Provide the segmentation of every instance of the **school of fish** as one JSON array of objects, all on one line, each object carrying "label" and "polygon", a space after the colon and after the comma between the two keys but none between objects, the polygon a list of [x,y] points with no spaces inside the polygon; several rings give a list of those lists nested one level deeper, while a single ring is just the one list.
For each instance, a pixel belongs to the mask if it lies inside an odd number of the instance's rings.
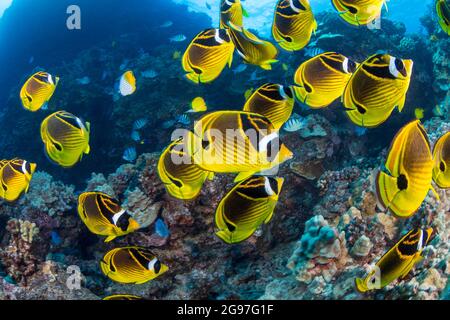
[{"label": "school of fish", "polygon": [[[413,71],[413,60],[397,58],[387,53],[376,53],[359,62],[339,53],[313,50],[314,54],[296,69],[292,85],[269,83],[245,91],[246,102],[240,110],[221,110],[203,114],[162,152],[157,167],[157,172],[169,195],[186,202],[197,197],[206,182],[219,174],[235,174],[234,186],[230,188],[215,209],[215,235],[227,244],[237,244],[251,237],[262,225],[270,222],[281,194],[284,178],[277,176],[278,167],[295,156],[281,140],[280,129],[291,132],[303,129],[302,118],[293,112],[296,102],[312,109],[326,108],[340,99],[343,111],[352,123],[362,128],[373,128],[388,120],[394,109],[403,110]],[[269,71],[278,60],[279,48],[289,52],[300,51],[308,45],[319,27],[308,0],[274,0],[275,9],[272,26],[272,35],[275,43],[262,39],[245,28],[245,19],[248,15],[240,0],[221,0],[219,26],[201,31],[191,41],[182,55],[178,50],[173,53],[173,60],[180,60],[186,79],[196,84],[204,84],[216,80],[227,66],[231,69],[235,52],[243,61],[232,71],[236,74],[245,70],[247,65],[254,65]],[[402,127],[392,141],[386,160],[374,180],[379,209],[404,220],[417,212],[430,191],[438,198],[434,185],[440,188],[450,188],[450,131],[440,137],[432,149],[426,130],[420,123],[424,109],[416,108],[416,119]],[[67,111],[59,110],[43,118],[40,131],[45,153],[50,161],[63,168],[71,168],[90,153],[91,123]],[[407,233],[375,263],[366,278],[355,278],[356,289],[361,292],[380,289],[407,275],[422,258],[422,251],[432,237],[433,230],[426,226],[419,226]],[[99,192],[85,192],[78,197],[78,215],[88,230],[109,242],[138,230],[141,226],[120,202],[110,195]],[[99,262],[100,270],[111,280],[121,283],[143,284],[170,270],[151,250],[135,245],[111,249]],[[12,203],[28,190],[37,165],[24,159],[0,160],[0,198]],[[23,109],[34,112],[46,109],[61,79],[45,71],[39,71],[30,76],[23,85],[19,94]],[[342,21],[357,27],[372,23],[381,16],[385,0],[331,0]],[[133,70],[125,70],[116,82],[116,92],[126,100],[138,90],[137,81]],[[450,36],[450,8],[446,0],[435,0],[439,26]],[[209,109],[203,97],[194,97],[187,113],[204,113]],[[148,119],[137,119],[130,136],[136,143],[141,141],[140,130],[146,126]],[[124,151],[124,159],[133,163],[137,156],[136,149],[132,147]],[[104,300],[133,300],[141,298],[131,295],[111,295]],[[184,113],[177,121],[188,127],[191,119]],[[159,74],[152,70],[140,73],[145,78],[155,78]],[[175,35],[169,42],[185,42],[185,35]],[[174,23],[168,20],[159,28],[170,28]],[[290,66],[283,64],[282,69],[287,71]]]}]

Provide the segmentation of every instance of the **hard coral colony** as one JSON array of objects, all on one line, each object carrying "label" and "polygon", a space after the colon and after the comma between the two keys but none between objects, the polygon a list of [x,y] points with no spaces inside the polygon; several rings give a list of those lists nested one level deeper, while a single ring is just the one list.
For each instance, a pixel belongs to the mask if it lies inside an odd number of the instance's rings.
[{"label": "hard coral colony", "polygon": [[[383,1],[353,1],[356,9],[349,10],[347,0],[332,0],[334,11],[319,11],[306,0],[273,0],[272,39],[251,25],[252,1],[220,1],[220,6],[208,8],[221,18],[212,26],[192,21],[195,30],[183,30],[175,20],[158,22],[147,37],[160,39],[146,52],[138,35],[126,34],[96,45],[48,72],[28,65],[28,76],[12,93],[0,118],[12,135],[0,138],[0,142],[9,158],[0,162],[0,299],[97,299],[114,300],[159,299],[438,299],[448,296],[449,256],[450,164],[449,71],[448,1],[438,0],[421,19],[428,36],[406,32],[404,24],[384,18]],[[78,290],[69,289],[67,270],[76,266],[82,281]],[[203,16],[174,5],[188,20]],[[20,149],[24,138],[34,141],[26,150]],[[367,27],[380,20],[383,26],[380,30]],[[5,119],[16,119],[16,127]]]}]

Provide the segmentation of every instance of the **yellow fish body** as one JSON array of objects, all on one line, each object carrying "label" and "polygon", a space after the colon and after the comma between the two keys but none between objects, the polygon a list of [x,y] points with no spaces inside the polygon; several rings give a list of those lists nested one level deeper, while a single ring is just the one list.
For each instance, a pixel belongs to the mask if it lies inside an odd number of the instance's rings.
[{"label": "yellow fish body", "polygon": [[34,112],[38,110],[48,103],[54,92],[59,81],[59,77],[55,77],[50,74],[46,72],[37,72],[28,79],[25,83],[21,89],[20,93],[20,97],[22,102],[23,107],[28,110]]},{"label": "yellow fish body", "polygon": [[28,162],[29,161],[18,159],[14,159],[9,161],[5,160],[0,161],[0,198],[10,202],[16,201],[22,194],[28,192],[30,182],[34,173],[36,169],[36,164]]},{"label": "yellow fish body", "polygon": [[193,99],[191,103],[191,108],[193,112],[203,112],[207,111],[207,106],[205,100],[201,97],[197,97]]},{"label": "yellow fish body", "polygon": [[268,118],[276,129],[280,129],[285,122],[289,119],[292,113],[295,101],[293,95],[292,89],[279,84],[267,83],[256,90],[245,103],[243,111],[260,114]]},{"label": "yellow fish body", "polygon": [[414,214],[419,208],[431,188],[433,160],[427,135],[419,120],[416,120],[404,126],[397,134],[392,142],[385,165],[385,170],[379,172],[376,180],[377,194],[379,203],[384,209],[392,212],[396,217],[403,218],[407,218]]},{"label": "yellow fish body", "polygon": [[272,27],[272,35],[279,45],[284,49],[290,51],[295,51],[303,49],[310,41],[312,33],[316,31],[317,27],[317,23],[315,19],[308,0],[279,0],[277,4]]},{"label": "yellow fish body", "polygon": [[258,114],[240,111],[217,111],[203,117],[196,123],[189,147],[189,152],[193,157],[194,163],[206,171],[221,173],[239,173],[235,181],[240,181],[258,172],[269,170],[292,158],[292,153],[285,145],[280,142],[279,133],[267,118]]},{"label": "yellow fish body", "polygon": [[111,241],[117,237],[125,235],[135,231],[141,226],[122,208],[117,200],[101,192],[85,192],[80,195],[78,199],[78,213],[81,219],[91,232],[98,235],[106,236],[105,242]]},{"label": "yellow fish body", "polygon": [[234,50],[235,47],[230,37],[228,30],[224,29],[207,29],[196,36],[189,45],[184,54],[182,60],[182,65],[185,72],[187,71],[186,78],[195,83],[207,83],[217,79],[227,64],[230,67],[232,63]]},{"label": "yellow fish body", "polygon": [[385,54],[377,54],[372,56],[362,63],[352,75],[346,87],[342,96],[342,102],[351,121],[357,125],[365,127],[376,127],[388,119],[395,107],[401,112],[404,106],[407,92],[409,88],[413,65],[412,60],[404,60]]},{"label": "yellow fish body", "polygon": [[74,166],[77,162],[81,160],[83,154],[89,154],[90,150],[89,144],[90,128],[89,122],[85,122],[79,118],[65,111],[59,111],[50,115],[44,119],[41,125],[41,138],[45,146],[45,152],[49,159],[61,166],[66,168]]},{"label": "yellow fish body", "polygon": [[444,32],[448,35],[450,35],[450,6],[446,0],[436,0],[436,9],[439,23]]},{"label": "yellow fish body", "polygon": [[107,253],[100,262],[100,267],[103,273],[112,280],[121,283],[138,284],[142,284],[156,278],[166,272],[168,268],[165,264],[161,263],[157,257],[148,249],[140,247],[131,246],[127,247],[117,248],[112,250]]},{"label": "yellow fish body", "polygon": [[433,167],[433,179],[436,184],[441,188],[450,188],[450,132],[448,132],[440,137],[434,146],[433,151],[434,166]]},{"label": "yellow fish body", "polygon": [[357,26],[366,25],[370,23],[381,16],[382,8],[386,0],[331,0],[335,8],[339,13],[341,18],[350,24]]},{"label": "yellow fish body", "polygon": [[119,83],[119,91],[122,96],[126,96],[131,95],[135,92],[137,88],[136,83],[136,79],[133,72],[130,70],[124,73],[121,77]]},{"label": "yellow fish body", "polygon": [[242,27],[239,27],[229,22],[229,31],[238,53],[246,63],[256,65],[265,70],[272,70],[272,64],[278,62],[276,58],[278,54],[278,50],[271,42],[260,39],[255,35]]},{"label": "yellow fish body", "polygon": [[239,27],[243,27],[243,15],[244,17],[242,5],[240,0],[221,0],[220,13],[220,28],[223,29],[228,27],[228,23],[230,22]]},{"label": "yellow fish body", "polygon": [[189,132],[188,136],[183,137],[171,143],[163,152],[160,157],[157,168],[159,176],[169,194],[178,199],[188,200],[197,196],[207,178],[212,179],[213,175],[210,173],[201,169],[193,163],[192,157],[188,155],[187,143],[192,137],[192,133]]},{"label": "yellow fish body", "polygon": [[215,234],[226,243],[231,244],[242,242],[251,236],[257,229],[263,223],[267,224],[271,219],[283,184],[283,179],[263,176],[253,176],[236,185],[221,201],[218,206],[215,215],[215,223],[218,230]]},{"label": "yellow fish body", "polygon": [[355,282],[357,290],[362,293],[372,290],[382,289],[383,288],[399,278],[403,279],[407,276],[416,263],[422,259],[421,255],[424,248],[428,243],[433,230],[434,229],[421,229],[417,228],[410,231],[403,237],[387,252],[383,256],[375,265],[364,279],[356,278]]},{"label": "yellow fish body", "polygon": [[293,88],[297,99],[312,108],[323,108],[328,106],[342,95],[347,84],[352,75],[356,70],[358,64],[340,54],[332,52],[326,52],[310,59],[301,64],[295,74],[294,79],[296,84]]}]

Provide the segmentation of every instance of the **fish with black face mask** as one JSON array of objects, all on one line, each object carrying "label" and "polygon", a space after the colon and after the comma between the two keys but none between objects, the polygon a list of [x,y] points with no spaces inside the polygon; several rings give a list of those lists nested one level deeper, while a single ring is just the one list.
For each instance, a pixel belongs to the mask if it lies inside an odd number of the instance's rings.
[{"label": "fish with black face mask", "polygon": [[34,173],[36,169],[36,164],[20,159],[15,159],[11,160],[4,160],[0,161],[0,198],[10,202],[16,201],[23,193],[27,193],[29,188],[30,182]]},{"label": "fish with black face mask", "polygon": [[59,78],[52,75],[46,72],[41,71],[34,74],[27,80],[21,89],[20,93],[20,97],[22,102],[23,107],[28,110],[34,112],[40,109],[45,109],[47,104],[51,98],[59,82]]},{"label": "fish with black face mask", "polygon": [[284,49],[288,51],[297,51],[303,49],[310,41],[312,33],[316,31],[317,27],[317,23],[315,19],[308,0],[279,0],[277,4],[272,27],[272,35],[279,45]]},{"label": "fish with black face mask", "polygon": [[227,64],[231,67],[235,47],[230,37],[228,30],[224,29],[207,29],[196,36],[189,45],[182,58],[182,66],[185,72],[187,72],[186,77],[189,80],[197,84],[211,82],[219,76]]},{"label": "fish with black face mask", "polygon": [[101,192],[85,192],[80,195],[78,199],[78,213],[81,219],[91,232],[98,235],[106,236],[105,242],[111,241],[117,237],[125,235],[135,231],[140,227],[137,221],[133,219],[127,211],[120,206],[119,201]]},{"label": "fish with black face mask", "polygon": [[375,127],[386,121],[397,106],[400,113],[405,105],[407,92],[409,88],[413,67],[413,61],[398,58],[385,54],[376,54],[364,61],[356,70],[352,75],[346,87],[342,96],[342,102],[347,114],[351,121],[357,125],[365,127]]},{"label": "fish with black face mask", "polygon": [[53,162],[61,166],[66,168],[74,166],[77,162],[81,161],[83,154],[89,154],[90,150],[89,142],[90,132],[90,123],[86,122],[72,114],[65,111],[59,111],[50,115],[44,119],[41,125],[41,138],[45,146],[45,152],[48,158]]},{"label": "fish with black face mask", "polygon": [[328,106],[342,95],[349,80],[359,65],[343,55],[333,52],[327,52],[318,55],[302,63],[295,73],[295,84],[293,88],[297,99],[301,102],[312,108],[323,108]]},{"label": "fish with black face mask", "polygon": [[248,99],[245,104],[243,111],[260,114],[268,118],[272,123],[275,129],[280,129],[283,125],[291,116],[295,101],[291,87],[281,85],[272,83],[267,83],[258,88]]},{"label": "fish with black face mask", "polygon": [[425,229],[417,228],[410,231],[404,236],[387,252],[376,263],[371,269],[368,274],[364,279],[356,277],[355,282],[357,290],[362,293],[372,290],[382,289],[397,279],[404,279],[416,264],[423,259],[422,254],[423,250],[428,243],[432,234],[433,230],[432,228]]},{"label": "fish with black face mask", "polygon": [[273,213],[279,197],[284,179],[276,177],[253,176],[238,184],[231,190],[227,194],[218,205],[215,215],[215,221],[217,229],[216,235],[228,244],[232,244],[242,242],[251,236],[262,223],[267,224],[272,219]]},{"label": "fish with black face mask", "polygon": [[129,247],[115,248],[107,253],[100,262],[100,268],[105,275],[112,280],[120,283],[137,284],[142,284],[156,278],[166,272],[168,269],[167,265],[163,264],[150,250],[142,247],[131,246]]}]

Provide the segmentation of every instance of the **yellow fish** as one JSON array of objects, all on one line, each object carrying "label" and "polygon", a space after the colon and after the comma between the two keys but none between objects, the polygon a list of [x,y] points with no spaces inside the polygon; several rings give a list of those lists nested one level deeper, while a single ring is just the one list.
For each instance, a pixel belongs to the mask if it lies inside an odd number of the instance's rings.
[{"label": "yellow fish", "polygon": [[31,179],[36,169],[36,164],[28,162],[29,161],[18,159],[14,159],[12,160],[4,160],[0,161],[0,198],[10,202],[16,201],[22,194],[28,192],[29,187]]},{"label": "yellow fish", "polygon": [[[239,27],[243,27],[243,18],[245,10],[243,8],[240,0],[221,0],[220,13],[220,28],[223,29],[228,27],[228,22],[231,22]],[[247,16],[246,12],[244,16]]]},{"label": "yellow fish", "polygon": [[228,30],[224,29],[207,29],[196,36],[189,45],[184,54],[182,60],[182,65],[185,72],[187,71],[186,78],[195,83],[207,83],[216,79],[221,73],[227,64],[231,67],[235,47],[230,37]]},{"label": "yellow fish", "polygon": [[244,96],[246,101],[249,99],[252,94],[254,90],[254,88],[250,88],[248,89],[244,92]]},{"label": "yellow fish", "polygon": [[136,85],[136,79],[133,72],[129,70],[130,71],[127,71],[121,76],[119,84],[119,91],[122,96],[126,96],[131,95],[135,92],[137,88]]},{"label": "yellow fish", "polygon": [[180,138],[169,145],[163,152],[160,157],[157,168],[159,176],[169,194],[176,198],[186,200],[191,199],[197,196],[207,178],[211,179],[213,178],[213,174],[203,170],[193,163],[192,157],[188,155],[186,142],[190,141],[192,133],[190,131],[187,136]]},{"label": "yellow fish", "polygon": [[388,119],[395,107],[401,112],[404,106],[407,92],[409,88],[413,65],[413,60],[404,60],[385,54],[377,54],[372,56],[362,63],[352,75],[344,91],[342,98],[342,102],[351,121],[357,125],[365,127],[376,127]]},{"label": "yellow fish", "polygon": [[315,32],[317,28],[317,23],[315,19],[308,0],[279,0],[277,4],[272,27],[272,33],[274,38],[282,48],[288,51],[297,51],[303,49],[309,42],[311,38],[312,32]]},{"label": "yellow fish", "polygon": [[50,115],[44,119],[41,125],[41,138],[45,145],[45,152],[49,159],[61,166],[66,168],[74,166],[79,161],[82,159],[83,154],[89,154],[90,150],[89,144],[90,128],[89,122],[85,122],[79,118],[65,111],[59,111]]},{"label": "yellow fish", "polygon": [[278,62],[276,59],[278,52],[277,48],[271,42],[260,39],[255,35],[242,27],[239,27],[229,22],[229,31],[238,53],[246,63],[256,65],[265,70],[272,70],[272,64]]},{"label": "yellow fish", "polygon": [[436,184],[441,188],[450,188],[450,132],[448,132],[440,137],[434,146],[433,151],[434,166],[433,167],[433,179]]},{"label": "yellow fish", "polygon": [[396,135],[391,145],[385,165],[384,170],[379,172],[376,181],[376,187],[379,203],[383,209],[391,211],[396,217],[403,218],[408,218],[418,210],[429,191],[432,187],[431,183],[432,179],[433,160],[427,135],[427,133],[418,119],[404,126]]},{"label": "yellow fish", "polygon": [[416,108],[415,111],[415,115],[416,119],[420,120],[423,119],[424,115],[424,109],[422,108]]},{"label": "yellow fish", "polygon": [[191,110],[187,111],[190,112],[203,112],[207,111],[207,106],[205,100],[201,97],[197,97],[193,99],[191,103]]},{"label": "yellow fish", "polygon": [[226,243],[231,244],[242,242],[251,236],[263,223],[267,224],[272,219],[273,213],[279,197],[283,183],[283,179],[263,176],[253,176],[238,184],[222,199],[217,208],[215,215],[215,223],[218,230],[215,234]]},{"label": "yellow fish", "polygon": [[279,84],[267,83],[257,89],[245,103],[243,111],[250,112],[263,115],[269,119],[273,125],[275,129],[280,129],[283,125],[291,116],[295,102],[292,89],[288,87]]},{"label": "yellow fish", "polygon": [[173,59],[175,60],[179,60],[181,58],[182,54],[180,51],[175,51],[172,56]]},{"label": "yellow fish", "polygon": [[350,78],[357,68],[358,64],[340,54],[333,52],[327,52],[316,56],[301,64],[295,74],[294,79],[296,85],[292,87],[298,100],[312,108],[323,108],[328,106],[343,94],[345,88]]},{"label": "yellow fish", "polygon": [[448,35],[450,35],[450,5],[445,1],[447,0],[436,0],[436,9],[439,23],[444,32]]},{"label": "yellow fish", "polygon": [[292,158],[293,154],[285,145],[280,142],[279,133],[274,127],[270,120],[263,116],[258,114],[240,111],[217,111],[203,117],[196,123],[189,147],[188,153],[192,155],[195,163],[205,171],[221,173],[239,173],[234,181],[240,181],[258,172],[269,170]]},{"label": "yellow fish", "polygon": [[382,8],[385,4],[386,0],[331,0],[335,8],[339,13],[341,18],[350,24],[357,26],[366,25],[379,18],[381,15]]},{"label": "yellow fish", "polygon": [[109,242],[117,237],[125,235],[135,231],[141,226],[134,220],[126,210],[122,208],[117,200],[101,192],[85,192],[80,195],[78,199],[78,213],[81,219],[92,233],[99,235],[106,236],[105,242]]},{"label": "yellow fish", "polygon": [[355,282],[357,290],[362,293],[372,290],[382,289],[397,279],[402,279],[406,277],[415,265],[418,262],[424,258],[421,255],[424,248],[428,243],[433,230],[432,228],[426,229],[421,229],[417,228],[410,231],[395,244],[394,247],[384,254],[380,260],[372,267],[368,275],[364,279],[356,278]]},{"label": "yellow fish", "polygon": [[143,300],[143,298],[138,296],[131,295],[125,294],[119,294],[115,295],[111,295],[104,298],[102,299],[106,301],[111,300],[111,301],[115,300],[129,300],[127,301],[136,300]]},{"label": "yellow fish", "polygon": [[59,77],[55,77],[50,74],[46,72],[37,72],[28,79],[25,83],[21,89],[20,93],[20,97],[22,102],[23,107],[28,110],[34,112],[46,106],[46,105],[52,96],[59,81]]},{"label": "yellow fish", "polygon": [[112,280],[121,283],[138,284],[142,284],[156,278],[166,272],[168,268],[165,264],[161,263],[157,257],[149,250],[145,248],[133,246],[118,248],[112,250],[107,253],[100,262],[100,266],[103,273]]}]

